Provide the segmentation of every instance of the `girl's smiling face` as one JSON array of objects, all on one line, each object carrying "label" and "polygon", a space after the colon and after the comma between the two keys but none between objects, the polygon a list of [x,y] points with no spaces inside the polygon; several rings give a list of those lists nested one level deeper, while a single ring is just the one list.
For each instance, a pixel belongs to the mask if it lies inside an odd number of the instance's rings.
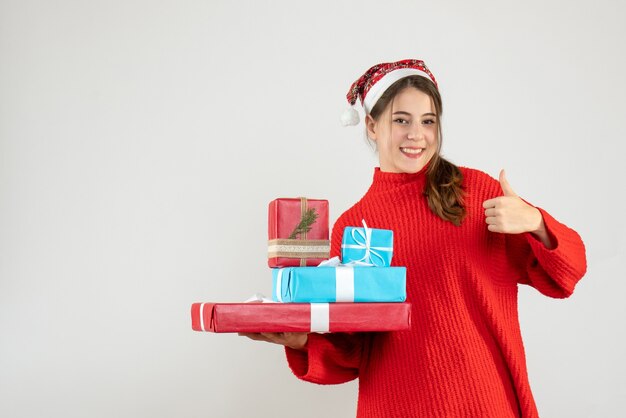
[{"label": "girl's smiling face", "polygon": [[366,125],[369,138],[376,142],[379,155],[380,170],[384,172],[401,173],[415,173],[421,170],[430,160],[437,151],[438,145],[438,118],[433,101],[429,95],[413,87],[407,87],[398,93],[376,121],[368,114],[366,118]]}]

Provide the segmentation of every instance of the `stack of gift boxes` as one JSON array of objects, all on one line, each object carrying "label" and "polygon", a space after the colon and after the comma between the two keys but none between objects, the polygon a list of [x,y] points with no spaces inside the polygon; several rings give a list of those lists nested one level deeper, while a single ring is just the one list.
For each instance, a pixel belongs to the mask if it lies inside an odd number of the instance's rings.
[{"label": "stack of gift boxes", "polygon": [[347,227],[343,233],[341,261],[337,258],[330,259],[328,200],[299,198],[291,199],[275,199],[269,204],[268,264],[272,271],[272,299],[271,303],[199,303],[192,304],[192,326],[194,330],[217,332],[346,332],[407,330],[410,326],[410,306],[406,301],[406,267],[391,267],[393,251],[393,231],[368,228],[364,220],[362,227]]}]

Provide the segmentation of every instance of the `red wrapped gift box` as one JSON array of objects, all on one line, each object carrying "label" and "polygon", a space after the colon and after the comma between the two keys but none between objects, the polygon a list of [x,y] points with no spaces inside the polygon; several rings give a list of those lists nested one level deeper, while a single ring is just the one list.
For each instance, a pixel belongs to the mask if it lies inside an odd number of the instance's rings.
[{"label": "red wrapped gift box", "polygon": [[[317,266],[321,261],[328,259],[330,250],[329,235],[329,213],[327,200],[300,198],[279,198],[269,203],[268,232],[268,263],[269,267],[308,266]],[[317,218],[308,232],[302,232],[290,237],[310,209],[315,211]]]},{"label": "red wrapped gift box", "polygon": [[191,308],[192,326],[193,330],[221,333],[236,332],[347,332],[372,331],[391,331],[408,330],[410,326],[410,315],[411,307],[409,303],[280,303],[194,303]]}]

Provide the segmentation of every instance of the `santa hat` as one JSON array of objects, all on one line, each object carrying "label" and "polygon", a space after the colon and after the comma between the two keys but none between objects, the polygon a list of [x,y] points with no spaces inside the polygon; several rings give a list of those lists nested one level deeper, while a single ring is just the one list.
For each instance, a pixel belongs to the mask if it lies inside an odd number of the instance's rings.
[{"label": "santa hat", "polygon": [[366,113],[369,113],[376,103],[387,89],[394,83],[403,78],[414,75],[418,75],[430,79],[437,87],[437,83],[434,76],[422,60],[408,59],[395,62],[378,64],[373,66],[369,69],[357,80],[352,85],[346,97],[351,107],[342,114],[341,121],[344,126],[357,125],[359,121],[358,113],[354,107],[355,103],[359,98]]}]

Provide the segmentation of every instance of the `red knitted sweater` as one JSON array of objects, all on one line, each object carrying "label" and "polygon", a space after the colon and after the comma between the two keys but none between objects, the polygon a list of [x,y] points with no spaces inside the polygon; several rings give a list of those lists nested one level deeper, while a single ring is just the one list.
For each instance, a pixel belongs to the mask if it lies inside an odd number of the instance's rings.
[{"label": "red knitted sweater", "polygon": [[305,351],[286,349],[288,362],[295,375],[303,380],[323,384],[336,384],[359,378],[357,417],[429,417],[483,417],[498,418],[539,416],[529,384],[517,308],[518,283],[529,284],[547,296],[561,298],[569,296],[586,270],[585,249],[579,235],[540,209],[555,248],[550,251],[530,233],[517,235],[493,233],[487,230],[482,203],[486,200],[503,194],[498,181],[477,170],[462,168],[467,217],[459,228],[431,213],[424,195],[425,170],[415,174],[382,173],[377,167],[372,185],[363,198],[338,218],[333,228],[331,256],[338,255],[344,226],[360,226],[363,218],[371,228],[390,229],[394,231],[393,265],[407,267],[407,301],[412,303],[412,329],[406,332],[335,334],[310,334]]}]

